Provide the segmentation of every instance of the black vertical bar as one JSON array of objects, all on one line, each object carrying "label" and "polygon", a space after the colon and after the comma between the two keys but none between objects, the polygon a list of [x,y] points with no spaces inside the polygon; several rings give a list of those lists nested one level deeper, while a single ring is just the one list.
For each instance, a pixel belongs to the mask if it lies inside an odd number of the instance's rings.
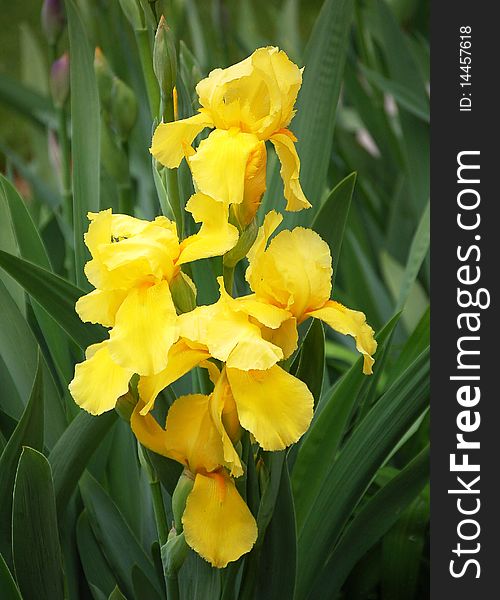
[{"label": "black vertical bar", "polygon": [[[498,544],[500,540],[500,378],[499,347],[500,317],[497,310],[500,272],[499,264],[500,232],[498,214],[500,207],[500,191],[497,180],[500,173],[499,126],[500,104],[497,95],[498,50],[499,28],[491,10],[493,5],[477,1],[455,0],[451,2],[433,1],[431,35],[431,153],[432,315],[431,490],[431,598],[460,600],[500,598],[500,554]],[[464,168],[459,173],[458,156],[463,164],[480,168]],[[478,306],[459,306],[458,289],[462,305],[477,300]],[[477,470],[465,470],[467,461]],[[450,470],[453,459],[459,471]],[[465,351],[459,359],[460,348]]]}]

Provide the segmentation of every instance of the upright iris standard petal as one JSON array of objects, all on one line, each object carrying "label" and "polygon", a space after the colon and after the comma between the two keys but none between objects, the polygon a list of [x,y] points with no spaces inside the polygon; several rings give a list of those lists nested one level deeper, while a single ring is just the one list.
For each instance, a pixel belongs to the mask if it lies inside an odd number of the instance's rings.
[{"label": "upright iris standard petal", "polygon": [[93,415],[99,415],[114,408],[118,398],[127,392],[130,379],[134,371],[124,369],[113,360],[109,352],[109,342],[105,341],[89,347],[86,353],[86,360],[75,367],[75,375],[69,386],[70,393],[78,405]]},{"label": "upright iris standard petal", "polygon": [[168,282],[162,281],[155,284],[132,289],[129,293],[116,314],[115,325],[110,334],[109,351],[115,361],[122,366],[142,375],[154,375],[164,369],[167,362],[168,353],[172,345],[178,338],[177,316],[170,292]]},{"label": "upright iris standard petal", "polygon": [[251,550],[257,538],[257,529],[256,522],[246,504],[237,491],[233,480],[223,471],[204,474],[199,472],[196,475],[193,489],[188,497],[184,514],[182,518],[186,542],[199,554],[217,568],[225,568],[228,563],[236,560],[241,556]]},{"label": "upright iris standard petal", "polygon": [[359,352],[363,354],[364,358],[363,372],[366,374],[372,374],[372,367],[374,363],[372,356],[376,352],[377,344],[374,338],[374,331],[366,322],[366,317],[362,312],[349,309],[337,302],[333,301],[329,301],[321,308],[310,312],[308,316],[318,318],[326,323],[335,330],[344,335],[351,335],[356,340],[356,347]]},{"label": "upright iris standard petal", "polygon": [[236,369],[227,368],[227,376],[236,403],[239,419],[243,427],[252,433],[259,444],[263,449],[272,451],[281,450],[300,439],[310,424],[313,414],[313,398],[311,393],[304,383],[276,365],[267,371],[243,371]]}]

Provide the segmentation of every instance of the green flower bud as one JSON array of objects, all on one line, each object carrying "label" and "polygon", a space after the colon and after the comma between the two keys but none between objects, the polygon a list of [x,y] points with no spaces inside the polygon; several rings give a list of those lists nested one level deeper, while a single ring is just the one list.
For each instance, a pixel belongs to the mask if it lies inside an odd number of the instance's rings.
[{"label": "green flower bud", "polygon": [[181,271],[179,272],[170,284],[170,289],[175,306],[179,315],[185,313],[192,311],[196,306],[196,299],[197,291],[193,282],[186,274]]},{"label": "green flower bud", "polygon": [[110,111],[114,130],[123,142],[127,140],[133,127],[136,123],[138,111],[137,101],[133,91],[121,80],[116,75],[113,79],[113,86],[112,90]]},{"label": "green flower bud", "polygon": [[189,548],[185,540],[184,534],[170,536],[166,543],[161,548],[161,557],[165,576],[168,578],[175,577],[182,566],[188,554]]},{"label": "green flower bud", "polygon": [[241,260],[245,257],[255,241],[258,231],[258,226],[255,218],[241,233],[238,241],[235,247],[225,254],[223,260],[224,266],[231,268],[235,266]]},{"label": "green flower bud", "polygon": [[179,479],[173,494],[172,497],[172,508],[176,532],[180,533],[183,529],[182,522],[182,516],[184,512],[188,495],[189,495],[193,488],[194,484],[194,475],[185,468]]},{"label": "green flower bud", "polygon": [[50,79],[50,88],[53,101],[55,106],[59,108],[63,107],[69,95],[70,84],[69,67],[70,69],[69,57],[67,53],[66,53],[53,63],[51,68]]},{"label": "green flower bud", "polygon": [[107,60],[99,47],[95,48],[94,69],[96,78],[101,106],[104,110],[109,110],[111,104],[111,100],[113,85],[114,74]]},{"label": "green flower bud", "polygon": [[41,15],[41,21],[42,29],[47,40],[52,45],[56,43],[63,30],[65,22],[65,17],[63,7],[63,0],[45,0],[42,6]]},{"label": "green flower bud", "polygon": [[173,89],[176,85],[177,69],[177,59],[174,36],[170,28],[169,28],[163,15],[162,15],[159,22],[155,37],[153,52],[153,68],[163,96],[169,99],[172,97]]}]

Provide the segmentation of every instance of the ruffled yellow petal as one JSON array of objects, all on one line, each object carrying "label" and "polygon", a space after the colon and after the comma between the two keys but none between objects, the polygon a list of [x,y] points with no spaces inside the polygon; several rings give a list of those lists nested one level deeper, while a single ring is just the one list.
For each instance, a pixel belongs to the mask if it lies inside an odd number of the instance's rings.
[{"label": "ruffled yellow petal", "polygon": [[112,360],[108,348],[109,341],[101,342],[87,348],[86,361],[76,365],[74,378],[69,385],[69,390],[76,403],[88,412],[94,415],[101,414],[114,408],[118,398],[128,392],[128,383],[134,371],[124,369]]},{"label": "ruffled yellow petal", "polygon": [[237,369],[227,369],[227,375],[236,404],[241,425],[253,434],[260,446],[265,450],[273,451],[282,450],[299,439],[307,429],[313,416],[313,398],[311,393],[304,383],[291,375],[278,366],[265,371],[241,371]]},{"label": "ruffled yellow petal", "polygon": [[83,322],[99,323],[106,327],[114,327],[116,313],[125,298],[127,294],[127,290],[111,290],[105,291],[99,290],[95,290],[80,298],[76,304],[75,309]]},{"label": "ruffled yellow petal", "polygon": [[263,338],[282,349],[285,359],[289,358],[297,348],[298,342],[297,320],[293,317],[291,317],[283,322],[276,330],[268,327],[262,327],[261,330]]},{"label": "ruffled yellow petal", "polygon": [[218,472],[205,475],[200,473],[196,475],[193,489],[188,497],[184,514],[182,518],[186,542],[201,556],[215,567],[224,568],[228,563],[236,560],[244,554],[250,551],[256,541],[258,532],[255,520],[247,506],[237,491],[232,479],[225,472]]},{"label": "ruffled yellow petal", "polygon": [[192,195],[186,206],[186,210],[192,214],[195,221],[203,223],[198,233],[189,237],[182,242],[180,256],[177,262],[178,265],[204,258],[223,255],[235,246],[239,236],[237,228],[229,223],[229,209],[226,204],[218,202],[209,196],[201,193]]},{"label": "ruffled yellow petal", "polygon": [[236,405],[224,370],[216,384],[213,392],[210,397],[209,404],[209,408],[212,420],[221,438],[223,447],[224,461],[232,476],[237,477],[243,475],[243,468],[239,457],[233,445],[232,440],[238,437],[241,429],[239,424]]},{"label": "ruffled yellow petal", "polygon": [[294,140],[288,132],[279,132],[272,135],[271,139],[281,164],[281,169],[280,173],[284,184],[284,195],[287,202],[286,210],[291,211],[298,211],[312,206],[305,196],[302,190],[299,179],[300,167],[300,161],[295,147]]},{"label": "ruffled yellow petal", "polygon": [[258,300],[255,295],[246,295],[233,300],[232,306],[234,310],[239,310],[247,314],[255,319],[264,326],[274,329],[276,329],[280,327],[282,323],[290,318],[290,313],[284,309]]},{"label": "ruffled yellow petal", "polygon": [[350,335],[355,338],[357,350],[363,354],[364,359],[363,372],[366,374],[372,374],[372,367],[374,363],[373,355],[377,348],[377,343],[374,337],[374,331],[366,322],[366,317],[362,312],[349,309],[337,302],[333,301],[328,301],[323,308],[310,312],[308,316],[311,316],[322,320],[335,330],[344,335]]},{"label": "ruffled yellow petal", "polygon": [[172,345],[178,338],[177,316],[167,281],[162,281],[153,285],[132,289],[129,293],[116,314],[115,325],[110,334],[109,350],[112,357],[118,364],[141,375],[152,375],[161,372],[167,363],[168,353]]},{"label": "ruffled yellow petal", "polygon": [[87,233],[84,234],[84,240],[92,256],[96,256],[98,254],[100,246],[108,243],[111,241],[112,231],[112,209],[108,209],[98,212],[100,213],[88,213],[88,217],[91,222],[90,223]]},{"label": "ruffled yellow petal", "polygon": [[184,157],[184,145],[190,146],[197,135],[206,127],[212,127],[213,123],[209,116],[203,111],[189,118],[177,121],[166,123],[160,123],[154,133],[150,150],[151,153],[160,163],[169,168],[177,168]]},{"label": "ruffled yellow petal", "polygon": [[141,414],[145,414],[152,409],[157,396],[161,391],[187,373],[192,369],[210,356],[206,348],[198,347],[188,344],[185,340],[181,339],[172,346],[169,351],[166,364],[166,368],[155,375],[147,376],[142,376],[139,381],[138,388],[139,393],[142,403]]},{"label": "ruffled yellow petal", "polygon": [[209,409],[209,397],[201,394],[193,394],[178,398],[171,406],[167,415],[165,443],[166,449],[166,455],[186,466],[193,472],[210,472],[216,470],[224,464],[224,455],[221,437],[213,422]]},{"label": "ruffled yellow petal", "polygon": [[330,296],[332,271],[330,250],[326,243],[314,230],[298,227],[291,231],[284,230],[274,237],[266,250],[252,255],[246,277],[252,289],[260,299],[287,309],[300,323],[309,311],[323,306]]},{"label": "ruffled yellow petal", "polygon": [[222,278],[218,278],[222,296],[218,302],[209,306],[201,306],[190,312],[180,315],[178,319],[181,337],[206,346],[211,356],[224,362],[229,366],[245,370],[254,368],[267,369],[283,358],[283,353],[280,348],[263,339],[259,327],[250,321],[249,316],[245,312],[233,310],[231,302],[226,302]]},{"label": "ruffled yellow petal", "polygon": [[273,119],[273,126],[275,131],[288,126],[294,115],[293,108],[300,88],[302,83],[302,70],[289,59],[285,52],[275,47],[267,47],[256,50],[252,56],[252,61],[255,68],[261,73],[269,74],[270,78],[269,83],[269,87],[276,88],[279,92],[279,102],[278,106],[274,105],[276,110],[279,106],[279,120]]},{"label": "ruffled yellow petal", "polygon": [[248,162],[253,152],[262,144],[255,135],[241,132],[236,128],[228,130],[215,130],[204,140],[200,144],[196,153],[189,160],[193,177],[200,192],[205,194],[226,205],[233,204],[238,204],[243,201],[245,188],[245,176]]},{"label": "ruffled yellow petal", "polygon": [[249,251],[247,255],[249,261],[249,265],[246,272],[246,278],[253,290],[258,289],[258,283],[261,270],[259,260],[265,251],[270,237],[282,222],[283,216],[272,209],[265,217],[263,224],[259,229],[256,239]]}]

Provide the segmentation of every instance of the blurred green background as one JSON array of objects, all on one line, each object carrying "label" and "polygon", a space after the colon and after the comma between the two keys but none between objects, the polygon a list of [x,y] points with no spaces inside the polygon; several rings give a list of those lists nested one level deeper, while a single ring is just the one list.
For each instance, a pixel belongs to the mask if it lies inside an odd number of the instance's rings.
[{"label": "blurred green background", "polygon": [[[312,225],[336,248],[333,234],[344,240],[335,280],[334,298],[366,313],[368,321],[378,333],[400,310],[401,318],[384,352],[377,355],[380,367],[371,391],[355,388],[361,399],[341,436],[344,443],[370,410],[429,341],[429,101],[429,0],[356,0],[348,34],[345,69],[336,74],[335,52],[316,64],[317,90],[330,89],[324,82],[338,75],[342,83],[336,112],[336,96],[308,96],[307,113],[300,113],[290,127],[304,139],[316,113],[331,116],[332,136],[328,127],[299,149],[304,173],[303,187],[314,207],[311,212],[288,216],[287,225]],[[41,1],[0,2],[0,171],[16,186],[43,240],[54,272],[74,282],[72,235],[62,208],[58,115],[49,93],[50,50],[40,26]],[[164,14],[176,38],[184,89],[180,90],[181,117],[196,111],[194,85],[213,68],[227,66],[248,56],[255,48],[268,44],[278,45],[306,70],[323,0],[161,0],[151,3],[157,15]],[[152,218],[162,210],[153,177],[149,152],[152,122],[134,33],[117,0],[77,0],[91,47],[100,47],[113,73],[130,87],[138,103],[138,116],[127,139],[101,145],[100,170],[100,197],[89,202],[103,208],[119,209],[125,193],[137,217]],[[407,501],[398,521],[364,549],[365,532],[356,535],[361,549],[340,583],[339,597],[348,600],[418,600],[428,598],[428,539],[429,493],[427,485]],[[115,427],[88,468],[103,483],[146,549],[153,538],[150,513],[137,517],[138,508],[148,505],[140,491],[131,494],[115,474],[127,470],[126,460],[115,454],[123,450],[128,460],[136,460],[135,449],[123,428]],[[428,443],[428,420],[425,410],[390,452],[391,460],[382,464],[352,510],[354,516],[418,455]],[[326,332],[326,369],[322,372],[320,408],[332,398],[357,358],[352,343],[341,336]],[[0,283],[4,283],[46,355],[68,422],[77,412],[65,389],[66,379],[51,361],[53,357],[21,287],[1,270]],[[0,250],[24,256],[15,243],[6,203],[0,203]],[[5,383],[4,396],[16,393],[18,373],[8,369],[14,348],[0,344],[0,373]],[[282,208],[282,190],[276,182],[276,162],[270,152],[267,193],[261,209]],[[0,400],[0,438],[3,447],[19,414],[10,413],[9,400]],[[343,201],[349,211],[345,232],[338,229],[336,209],[331,210],[332,200]],[[70,596],[78,599],[78,578],[83,580],[81,563],[75,559]],[[206,279],[200,289],[202,302],[214,301],[217,287]],[[56,422],[45,440],[50,449],[66,426]],[[66,525],[63,552],[74,552],[73,529]],[[114,131],[112,118],[101,96],[101,122]],[[66,30],[58,43],[57,56],[69,49]],[[80,352],[71,341],[68,374]],[[73,501],[68,522],[80,514],[81,502]],[[63,114],[70,134],[69,101]],[[144,483],[135,462],[132,476]],[[92,551],[80,557],[87,569]],[[317,159],[319,166],[320,177],[311,176]],[[91,597],[86,583],[80,597]],[[239,265],[239,281],[243,281],[243,264]],[[324,600],[313,592],[312,600]],[[188,233],[195,224],[186,223]],[[237,290],[245,294],[244,283]]]}]

